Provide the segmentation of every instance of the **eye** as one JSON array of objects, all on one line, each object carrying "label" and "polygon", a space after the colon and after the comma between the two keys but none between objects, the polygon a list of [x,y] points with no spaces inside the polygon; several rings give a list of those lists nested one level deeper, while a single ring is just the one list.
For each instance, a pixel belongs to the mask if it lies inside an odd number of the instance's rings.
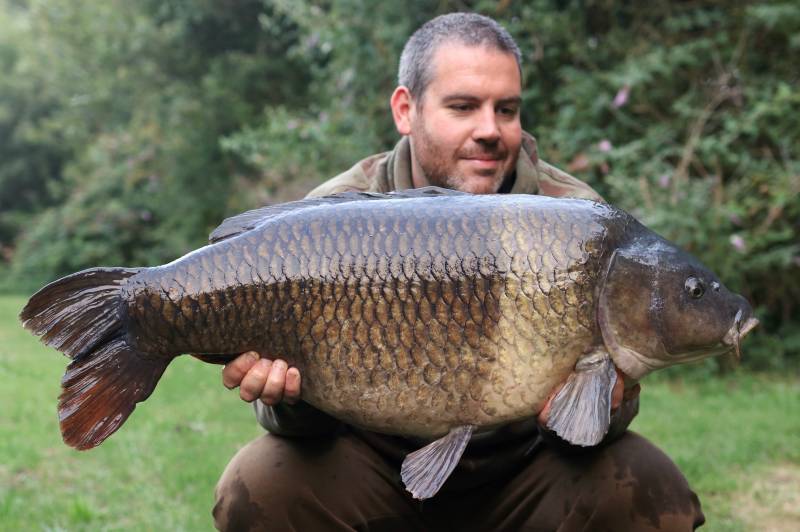
[{"label": "eye", "polygon": [[705,287],[702,281],[694,277],[689,277],[685,283],[685,289],[688,295],[694,299],[699,299],[704,295],[705,291]]}]

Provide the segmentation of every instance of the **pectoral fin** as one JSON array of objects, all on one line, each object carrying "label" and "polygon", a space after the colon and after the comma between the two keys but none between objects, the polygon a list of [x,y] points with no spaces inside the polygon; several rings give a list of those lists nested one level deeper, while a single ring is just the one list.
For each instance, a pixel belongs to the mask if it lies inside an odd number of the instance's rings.
[{"label": "pectoral fin", "polygon": [[401,468],[401,478],[408,491],[417,499],[424,499],[429,498],[436,494],[452,472],[459,461],[470,439],[474,427],[469,425],[454,428],[445,436],[406,456]]},{"label": "pectoral fin", "polygon": [[565,384],[552,400],[546,426],[571,444],[583,446],[593,446],[601,441],[609,430],[612,394],[617,377],[614,365],[609,355],[602,351],[596,351],[581,358]]}]

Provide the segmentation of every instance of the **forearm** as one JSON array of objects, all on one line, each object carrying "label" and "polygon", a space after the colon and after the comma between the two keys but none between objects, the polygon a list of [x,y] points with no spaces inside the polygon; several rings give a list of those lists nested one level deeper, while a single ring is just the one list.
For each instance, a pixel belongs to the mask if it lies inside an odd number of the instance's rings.
[{"label": "forearm", "polygon": [[259,400],[254,401],[257,420],[263,428],[275,435],[290,437],[320,436],[334,432],[340,424],[338,420],[302,401],[292,405],[281,403],[275,406],[268,406]]},{"label": "forearm", "polygon": [[601,445],[611,442],[622,436],[639,411],[639,397],[637,396],[631,399],[624,400],[616,411],[612,413],[611,420],[608,432],[600,444]]}]

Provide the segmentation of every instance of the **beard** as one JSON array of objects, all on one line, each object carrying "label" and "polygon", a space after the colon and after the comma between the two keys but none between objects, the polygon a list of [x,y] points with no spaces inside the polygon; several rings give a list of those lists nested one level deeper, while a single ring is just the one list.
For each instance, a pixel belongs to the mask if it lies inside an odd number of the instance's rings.
[{"label": "beard", "polygon": [[500,164],[497,169],[478,170],[474,172],[472,176],[463,174],[458,167],[459,161],[473,157],[484,156],[506,161],[508,156],[508,151],[501,142],[490,144],[473,143],[470,147],[462,147],[454,153],[450,154],[438,144],[423,122],[412,129],[411,139],[414,155],[428,182],[432,185],[477,194],[497,193],[508,173],[511,169],[507,169],[505,164]]}]

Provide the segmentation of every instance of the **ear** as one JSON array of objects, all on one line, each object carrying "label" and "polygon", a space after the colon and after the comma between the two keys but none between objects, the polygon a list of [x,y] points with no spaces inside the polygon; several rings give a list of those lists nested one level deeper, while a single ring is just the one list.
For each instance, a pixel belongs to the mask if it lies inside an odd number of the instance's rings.
[{"label": "ear", "polygon": [[392,113],[396,128],[401,135],[409,135],[411,132],[411,115],[413,111],[413,102],[412,97],[407,87],[401,85],[396,88],[391,97],[390,102]]}]

